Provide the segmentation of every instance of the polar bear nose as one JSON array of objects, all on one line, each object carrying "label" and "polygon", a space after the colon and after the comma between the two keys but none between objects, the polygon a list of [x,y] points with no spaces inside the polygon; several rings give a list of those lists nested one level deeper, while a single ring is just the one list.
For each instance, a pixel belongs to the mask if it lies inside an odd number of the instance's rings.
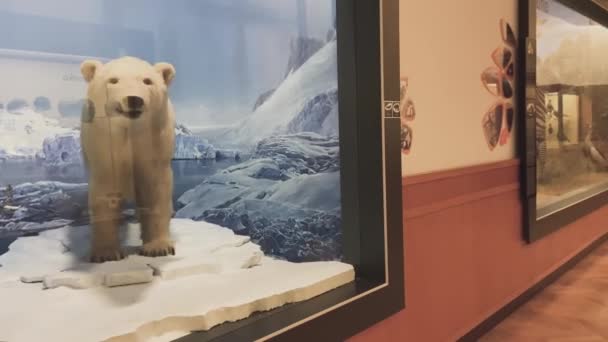
[{"label": "polar bear nose", "polygon": [[127,96],[127,103],[130,109],[139,109],[144,106],[144,101],[141,97],[135,96]]}]

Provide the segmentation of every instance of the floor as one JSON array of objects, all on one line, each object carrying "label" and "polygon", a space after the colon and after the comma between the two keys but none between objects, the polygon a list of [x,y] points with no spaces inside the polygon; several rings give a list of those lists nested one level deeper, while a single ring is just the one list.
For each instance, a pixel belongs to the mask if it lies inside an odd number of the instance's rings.
[{"label": "floor", "polygon": [[484,342],[498,341],[503,342],[513,341],[522,342],[548,341],[567,342],[584,342],[608,341],[608,243],[604,243],[591,254],[551,285],[520,308],[480,340]]}]

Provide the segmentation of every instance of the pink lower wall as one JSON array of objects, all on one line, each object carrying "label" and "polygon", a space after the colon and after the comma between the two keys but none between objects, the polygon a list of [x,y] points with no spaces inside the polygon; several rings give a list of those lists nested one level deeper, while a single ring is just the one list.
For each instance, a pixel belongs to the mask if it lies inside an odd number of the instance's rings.
[{"label": "pink lower wall", "polygon": [[404,181],[405,260],[407,309],[350,339],[351,342],[375,341],[408,341],[417,342],[454,341],[530,287],[608,231],[608,206],[593,213],[529,246],[522,240],[522,203],[519,196],[518,181],[518,161],[509,161],[407,178]]}]

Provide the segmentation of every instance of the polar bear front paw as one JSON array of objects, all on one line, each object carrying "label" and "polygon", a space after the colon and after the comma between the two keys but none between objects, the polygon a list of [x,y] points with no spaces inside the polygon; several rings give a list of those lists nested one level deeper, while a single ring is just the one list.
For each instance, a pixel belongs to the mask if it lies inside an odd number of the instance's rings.
[{"label": "polar bear front paw", "polygon": [[104,248],[102,249],[97,249],[92,251],[90,258],[90,262],[95,263],[102,263],[108,261],[117,261],[125,258],[125,253],[121,249],[117,248]]},{"label": "polar bear front paw", "polygon": [[173,242],[165,240],[159,240],[146,243],[142,246],[139,252],[140,255],[151,257],[157,257],[162,256],[175,255],[175,248]]}]

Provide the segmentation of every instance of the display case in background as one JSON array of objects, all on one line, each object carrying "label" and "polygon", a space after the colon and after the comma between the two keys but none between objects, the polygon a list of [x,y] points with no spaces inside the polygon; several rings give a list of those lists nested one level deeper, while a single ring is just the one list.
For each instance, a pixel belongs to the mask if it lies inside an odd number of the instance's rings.
[{"label": "display case in background", "polygon": [[[193,341],[309,340],[340,341],[405,308],[402,213],[398,0],[303,0],[277,1],[255,0],[244,4],[221,1],[137,1],[126,4],[116,0],[38,2],[11,1],[0,7],[0,69],[6,76],[0,85],[0,297],[7,307],[20,308],[26,315],[9,310],[0,311],[0,340],[99,340],[128,341],[142,339]],[[132,255],[120,261],[93,265],[86,260],[91,219],[87,198],[89,186],[80,143],[81,125],[104,117],[90,110],[80,63],[93,59],[104,63],[123,56],[134,56],[152,63],[169,62],[177,69],[168,91],[176,112],[175,149],[172,162],[174,214],[170,226],[176,242],[176,256],[153,258]],[[122,211],[125,244],[132,249],[141,244],[136,204],[130,203]]]},{"label": "display case in background", "polygon": [[520,111],[525,127],[522,133],[522,178],[524,182],[525,198],[526,236],[531,242],[608,203],[608,115],[605,98],[608,82],[605,71],[608,65],[604,57],[608,49],[608,10],[592,1],[546,0],[520,1],[520,42],[519,91],[525,94],[525,101],[521,101]]}]

